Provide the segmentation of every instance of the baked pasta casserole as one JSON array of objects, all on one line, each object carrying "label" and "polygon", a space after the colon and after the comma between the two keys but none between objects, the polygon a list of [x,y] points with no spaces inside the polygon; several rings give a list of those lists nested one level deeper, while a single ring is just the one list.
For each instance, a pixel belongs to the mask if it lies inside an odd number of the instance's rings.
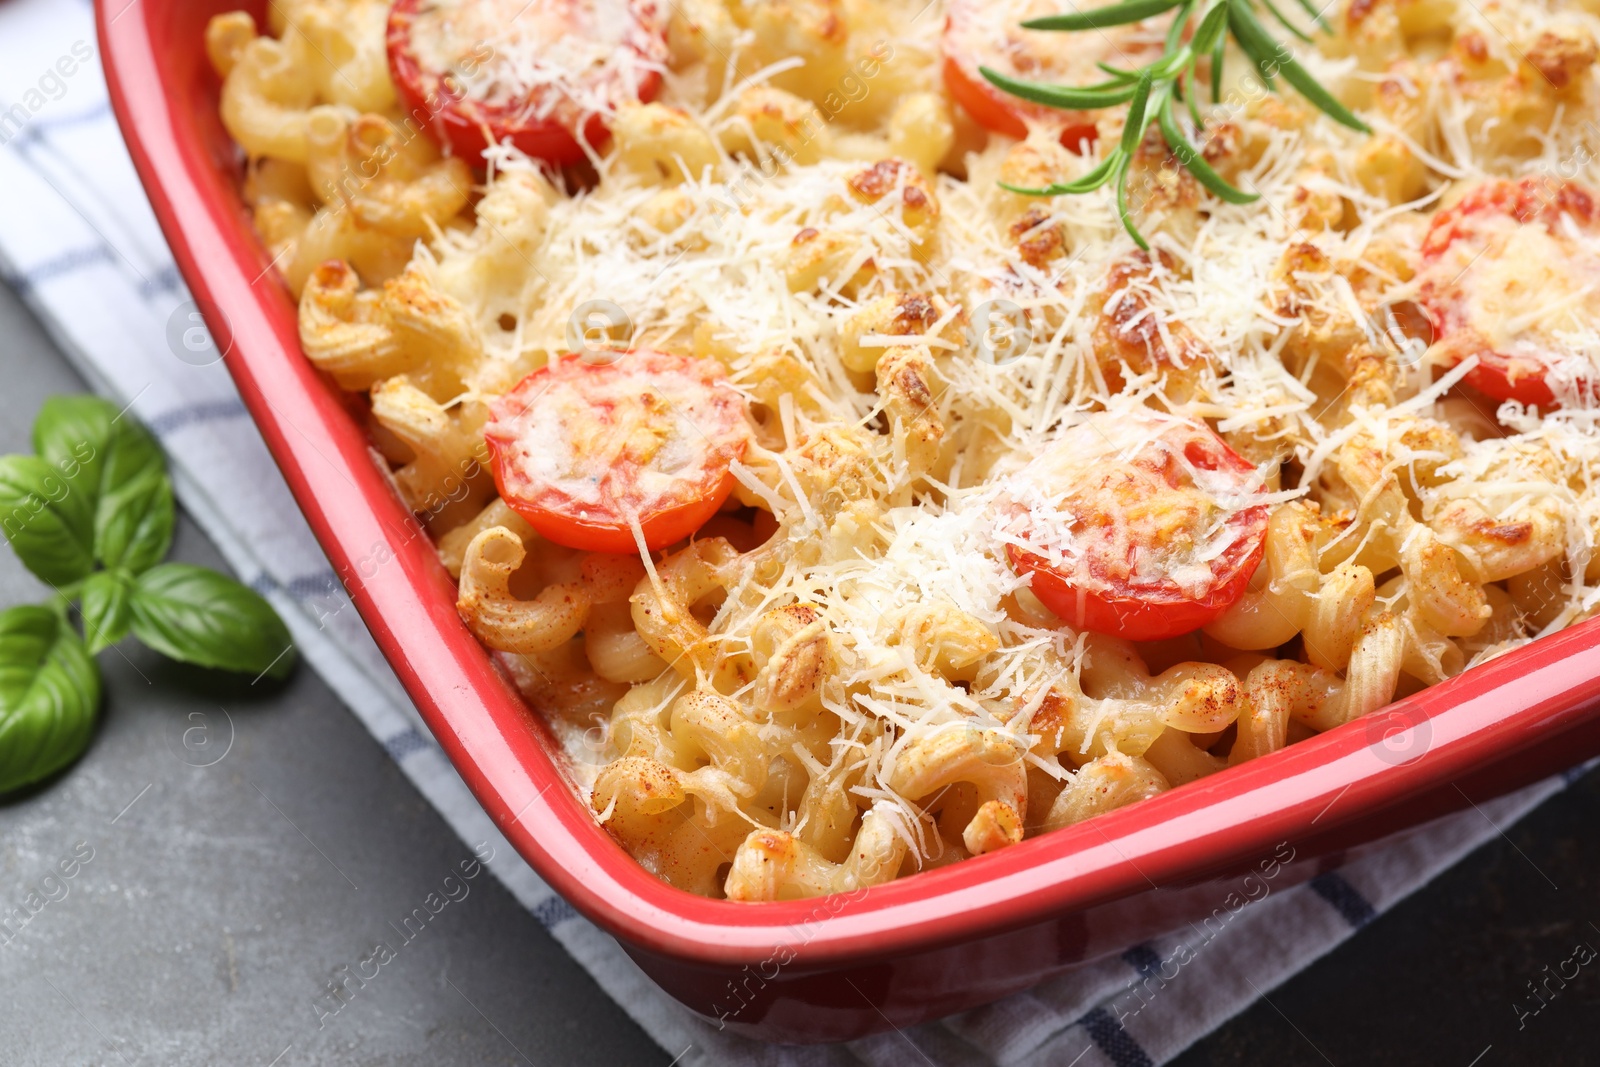
[{"label": "baked pasta casserole", "polygon": [[[1249,62],[1223,37],[1176,90],[1192,153],[1130,120],[1152,80],[1127,74],[1208,33],[1201,12],[1256,0],[1195,0],[1070,35],[1021,25],[1075,7],[1053,0],[275,0],[265,26],[240,11],[212,19],[205,44],[221,80],[221,117],[245,157],[243,195],[278,274],[297,300],[305,357],[358,399],[378,458],[459,583],[459,614],[566,747],[574,783],[606,830],[654,875],[693,893],[753,902],[854,890],[1012,845],[1277,751],[1593,614],[1599,601],[1600,211],[1595,198],[1597,0],[1340,0],[1284,38],[1284,67]],[[1111,106],[1051,106],[1002,89],[1002,81],[1110,86]],[[1314,79],[1365,131],[1281,83]],[[1118,182],[1089,181],[1114,158]]]}]

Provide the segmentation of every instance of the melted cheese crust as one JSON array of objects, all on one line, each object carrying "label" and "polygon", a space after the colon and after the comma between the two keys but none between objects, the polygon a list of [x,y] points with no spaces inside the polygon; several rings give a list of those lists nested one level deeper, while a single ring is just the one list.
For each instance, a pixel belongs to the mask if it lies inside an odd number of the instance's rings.
[{"label": "melted cheese crust", "polygon": [[1431,235],[1418,278],[1419,288],[1439,310],[1441,333],[1459,333],[1533,373],[1543,373],[1570,387],[1594,378],[1600,356],[1600,313],[1600,227],[1595,220],[1595,204],[1586,194],[1559,185],[1529,182],[1492,186],[1488,195],[1472,195],[1452,209],[1455,219]]},{"label": "melted cheese crust", "polygon": [[663,70],[668,56],[656,5],[644,0],[482,0],[429,0],[420,7],[412,23],[411,46],[424,70],[451,73],[466,99],[530,119],[560,118],[570,122],[593,114],[611,115],[619,103],[638,99],[638,88],[647,73]]},{"label": "melted cheese crust", "polygon": [[617,354],[606,370],[576,357],[562,361],[496,402],[485,436],[512,460],[502,468],[514,473],[502,477],[501,489],[509,497],[595,523],[626,525],[707,489],[722,478],[727,464],[742,448],[746,435],[740,397],[722,382],[720,366],[705,360],[685,367],[650,353]]},{"label": "melted cheese crust", "polygon": [[1175,587],[1182,594],[1199,600],[1217,583],[1214,567],[1239,538],[1238,515],[1254,506],[1259,486],[1254,472],[1217,468],[1216,459],[1202,451],[1209,443],[1185,421],[1132,411],[1094,414],[1060,436],[1048,450],[1007,482],[1005,497],[1015,508],[1014,517],[1001,530],[1019,533],[1018,545],[1043,559],[1077,589],[1164,593]]}]

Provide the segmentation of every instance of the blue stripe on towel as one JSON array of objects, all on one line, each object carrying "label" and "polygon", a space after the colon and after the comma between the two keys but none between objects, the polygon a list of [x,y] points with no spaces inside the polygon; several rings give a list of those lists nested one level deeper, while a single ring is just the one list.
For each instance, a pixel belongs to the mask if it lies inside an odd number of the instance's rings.
[{"label": "blue stripe on towel", "polygon": [[1153,1061],[1137,1042],[1105,1008],[1098,1007],[1085,1014],[1080,1021],[1094,1042],[1116,1067],[1154,1067]]},{"label": "blue stripe on towel", "polygon": [[282,592],[297,602],[302,602],[341,593],[343,588],[333,569],[328,568],[310,574],[298,576],[282,583],[269,574],[264,572],[248,583],[250,588],[264,596],[275,590]]},{"label": "blue stripe on towel", "polygon": [[533,908],[532,912],[537,921],[549,931],[569,920],[578,917],[574,908],[559,896],[553,896]]},{"label": "blue stripe on towel", "polygon": [[1312,889],[1340,914],[1352,927],[1360,928],[1376,917],[1376,912],[1372,904],[1338,872],[1328,872],[1312,879],[1309,884]]},{"label": "blue stripe on towel", "polygon": [[411,754],[429,747],[429,742],[417,729],[409,727],[383,742],[384,747],[392,759],[398,763]]},{"label": "blue stripe on towel", "polygon": [[182,281],[175,264],[168,263],[158,268],[142,278],[137,287],[140,297],[149,300],[159,295],[177,292],[182,288]]},{"label": "blue stripe on towel", "polygon": [[242,402],[236,398],[228,399],[176,408],[146,421],[147,427],[158,436],[165,436],[194,425],[231,418],[244,417],[247,412]]},{"label": "blue stripe on towel", "polygon": [[1162,958],[1147,944],[1139,944],[1128,949],[1122,955],[1122,959],[1137,971],[1143,979],[1149,979],[1157,975],[1162,964]]},{"label": "blue stripe on towel", "polygon": [[296,577],[283,585],[284,591],[295,600],[300,601],[327,596],[341,592],[342,588],[334,571],[330,568],[315,573]]},{"label": "blue stripe on towel", "polygon": [[73,249],[25,269],[16,278],[6,278],[20,296],[26,296],[28,292],[53,279],[70,274],[89,266],[114,263],[117,255],[107,244],[101,244]]}]

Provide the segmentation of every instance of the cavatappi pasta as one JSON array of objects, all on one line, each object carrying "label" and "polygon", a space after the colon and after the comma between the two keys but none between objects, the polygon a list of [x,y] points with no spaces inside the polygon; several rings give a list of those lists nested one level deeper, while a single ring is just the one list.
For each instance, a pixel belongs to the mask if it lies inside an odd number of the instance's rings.
[{"label": "cavatappi pasta", "polygon": [[[205,45],[222,80],[221,117],[248,157],[244,197],[299,310],[305,354],[343,388],[369,394],[373,442],[459,582],[459,612],[568,746],[575,783],[609,833],[659,877],[696,893],[759,901],[852,890],[1001,848],[1260,757],[1592,614],[1599,600],[1600,221],[1594,217],[1597,7],[1591,1],[1341,0],[1299,60],[1374,128],[1354,133],[1230,63],[1223,102],[1207,108],[1203,155],[1222,176],[1262,199],[1234,206],[1209,195],[1152,135],[1133,160],[1130,209],[1153,248],[1141,253],[1119,225],[1110,192],[1031,199],[1008,191],[1082,176],[1118,137],[1125,112],[998,111],[960,72],[1002,60],[1059,78],[1161,41],[1160,17],[1064,53],[1016,24],[1054,5],[1023,0],[704,0],[576,5],[645,27],[626,59],[505,20],[452,21],[472,0],[424,2],[415,25],[500,27],[455,49],[441,86],[482,107],[457,127],[392,79],[390,6],[370,0],[282,0],[262,28],[240,13],[212,20]],[[601,481],[612,470],[639,493],[679,493],[670,544]],[[546,116],[581,107],[577,134],[534,159]],[[612,514],[580,538],[545,521],[589,492],[583,515]],[[621,383],[589,421],[587,382]],[[583,92],[562,89],[561,62],[591,70]],[[503,500],[490,469],[518,476]]]}]

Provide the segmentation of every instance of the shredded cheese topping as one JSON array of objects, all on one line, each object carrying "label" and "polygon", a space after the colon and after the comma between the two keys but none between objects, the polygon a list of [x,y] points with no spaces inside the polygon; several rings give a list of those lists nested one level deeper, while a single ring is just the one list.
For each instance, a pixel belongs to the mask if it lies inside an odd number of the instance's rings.
[{"label": "shredded cheese topping", "polygon": [[706,492],[706,483],[720,481],[727,463],[743,444],[745,433],[736,395],[720,382],[720,368],[709,362],[686,365],[648,353],[614,357],[627,363],[588,365],[583,358],[569,359],[531,379],[496,403],[485,436],[498,447],[503,492],[535,506],[556,507],[582,520],[599,523],[635,520],[649,510]]},{"label": "shredded cheese topping", "polygon": [[[1006,64],[1017,76],[1082,84],[1100,79],[1094,59],[1132,66],[1163,35],[1160,20],[1098,35],[1021,32],[1017,21],[1056,9],[1029,0],[754,4],[705,0],[671,11],[662,52],[618,38],[621,3],[602,0],[561,26],[517,26],[506,5],[440,1],[431,7],[427,64],[446,70],[482,39],[496,52],[469,90],[483,100],[611,114],[618,143],[581,175],[553,176],[509,146],[492,146],[477,215],[430,221],[428,238],[398,257],[459,311],[473,348],[434,397],[440,419],[473,441],[483,410],[569,349],[573,315],[598,300],[616,309],[609,344],[716,361],[748,417],[749,446],[731,466],[738,506],[704,531],[737,543],[674,619],[704,630],[684,656],[608,631],[634,657],[608,681],[588,670],[599,641],[508,657],[558,716],[597,715],[603,739],[564,726],[584,789],[639,752],[669,767],[693,841],[670,857],[670,825],[628,844],[663,877],[716,894],[730,874],[689,870],[715,850],[746,856],[752,829],[829,842],[806,877],[845,878],[851,836],[879,815],[905,850],[904,873],[986,848],[979,825],[976,776],[919,796],[895,788],[941,736],[974,729],[1025,765],[1028,805],[1016,835],[1105,800],[1096,774],[1170,785],[1220,768],[1246,731],[1243,663],[1298,654],[1308,692],[1377,684],[1355,714],[1600,611],[1600,405],[1558,365],[1551,411],[1492,401],[1464,384],[1482,358],[1445,353],[1413,325],[1430,293],[1454,292],[1462,322],[1511,353],[1551,347],[1587,367],[1600,351],[1600,250],[1588,228],[1490,218],[1426,263],[1422,242],[1437,211],[1490,180],[1536,178],[1600,189],[1596,16],[1538,0],[1352,0],[1327,11],[1335,31],[1292,46],[1308,72],[1373,125],[1368,137],[1332,123],[1291,93],[1271,93],[1230,50],[1221,101],[1202,95],[1206,160],[1258,202],[1228,205],[1209,195],[1150,138],[1133,161],[1130,205],[1153,249],[1141,255],[1119,225],[1112,190],[1046,199],[1008,193],[1083,176],[1121,134],[1122,109],[1092,114],[1099,136],[1085,156],[1061,147],[1057,115],[1022,109],[1025,139],[984,132],[943,83],[944,65]],[[1299,522],[1248,593],[1262,642],[1198,641],[1141,647],[1062,626],[1007,560],[1008,546],[1038,553],[1063,572],[1197,591],[1238,539],[1237,514],[1257,506]],[[649,453],[662,480],[702,460],[693,432],[645,444],[590,421],[571,397],[549,421],[506,421],[531,471],[598,507],[615,456]],[[760,773],[744,779],[673,726],[680,697],[699,690],[731,700],[760,737]],[[772,710],[778,646],[816,690],[801,727]],[[1172,443],[1203,423],[1248,467],[1222,475]],[[1166,725],[1197,687],[1234,706],[1232,728]],[[682,555],[646,552],[634,607],[670,588]],[[660,64],[660,103],[642,114],[607,89]],[[530,569],[547,584],[576,581],[580,557],[544,547]],[[790,631],[826,636],[811,662],[774,637],[773,612],[790,609]],[[1345,642],[1313,651],[1295,638],[1349,609]],[[707,418],[667,379],[648,393],[692,425]],[[842,828],[830,829],[812,783],[829,783],[847,801]],[[629,805],[615,796],[595,806],[618,835]],[[394,272],[375,254],[360,270],[374,289]],[[772,894],[840,888],[795,876]]]},{"label": "shredded cheese topping", "polygon": [[1528,199],[1537,213],[1524,219],[1494,203],[1456,211],[1463,213],[1440,239],[1449,243],[1428,260],[1418,276],[1421,290],[1434,293],[1444,330],[1470,332],[1492,351],[1571,385],[1593,378],[1600,353],[1594,297],[1600,293],[1600,229],[1592,218],[1578,219],[1557,201],[1538,211],[1537,191],[1556,201],[1562,189],[1532,185]]},{"label": "shredded cheese topping", "polygon": [[411,48],[424,69],[439,73],[450,72],[466,99],[511,113],[522,120],[613,115],[617,104],[636,99],[646,75],[663,71],[667,57],[658,8],[647,0],[493,0],[426,0],[413,21]]},{"label": "shredded cheese topping", "polygon": [[[1156,261],[1108,294],[1107,279],[1133,254],[1116,221],[1110,191],[1026,203],[996,187],[1023,163],[1043,158],[1047,180],[1071,180],[1094,162],[1056,150],[1047,129],[1022,146],[998,137],[963,159],[964,176],[935,175],[939,235],[931,248],[907,220],[901,175],[893,192],[870,205],[850,196],[849,181],[865,164],[832,159],[775,171],[729,156],[718,175],[693,177],[666,192],[612,167],[594,188],[554,202],[532,272],[514,294],[460,289],[489,318],[510,307],[522,316],[500,359],[531,350],[560,351],[566,313],[584,299],[612,297],[628,311],[634,343],[715,353],[753,400],[779,353],[798,364],[789,399],[770,421],[770,455],[735,464],[744,500],[779,516],[790,551],[775,554],[778,567],[740,573],[709,626],[726,655],[740,655],[761,612],[786,602],[818,605],[835,637],[841,662],[824,704],[843,724],[820,774],[860,763],[857,802],[896,805],[913,851],[932,859],[948,847],[887,783],[908,745],[961,723],[1013,731],[1028,744],[1027,717],[1009,710],[1062,663],[1079,664],[1083,647],[1056,623],[1014,609],[1027,584],[1004,560],[1008,542],[1040,549],[1069,572],[1086,564],[1070,540],[1042,545],[1036,535],[1083,505],[1062,488],[1098,453],[1084,448],[1086,417],[1112,403],[1206,421],[1257,466],[1250,504],[1321,498],[1325,515],[1353,514],[1362,502],[1325,489],[1324,465],[1358,434],[1395,449],[1407,420],[1450,418],[1442,399],[1462,373],[1427,389],[1433,368],[1384,332],[1381,310],[1416,296],[1415,253],[1438,192],[1392,201],[1371,172],[1357,173],[1361,137],[1245,84],[1214,111],[1213,149],[1237,161],[1233,180],[1263,197],[1256,205],[1228,205],[1193,193],[1155,233]],[[864,333],[851,342],[873,352],[924,345],[943,382],[930,403],[946,429],[935,491],[924,491],[894,443],[861,429],[885,421],[883,397],[841,362],[851,317],[887,293],[942,293],[950,309],[918,334]],[[1196,469],[1192,481],[1143,506],[1101,503],[1098,513],[1115,517],[1118,544],[1151,539],[1158,551],[1131,551],[1129,577],[1197,589],[1237,534],[1226,518],[1241,503]],[[1496,168],[1534,173],[1542,159],[1510,160],[1475,142],[1473,107],[1451,75],[1428,81],[1430,132],[1393,134],[1435,183]],[[995,644],[979,684],[953,685],[916,656],[901,625],[910,611],[936,604],[976,621]],[[1140,369],[1121,366],[1119,384],[1096,353],[1096,321],[1131,300],[1163,349],[1186,356]],[[791,291],[782,268],[798,239],[815,232],[845,235],[851,250],[814,290]],[[1395,365],[1393,406],[1366,405],[1349,394],[1349,346],[1365,342]],[[842,427],[863,451],[835,469],[796,474],[796,456],[823,426]],[[1334,42],[1327,55],[1301,49],[1301,60],[1322,81],[1361,99],[1366,75]],[[1021,324],[1026,339],[1017,352],[979,345],[972,321],[995,310]],[[1462,493],[1494,495],[1495,468],[1482,461],[1433,467]],[[818,506],[832,479],[870,484],[875,506],[841,515]],[[446,234],[439,269],[449,279],[472,246]],[[1055,230],[1062,253],[1041,261],[1022,240]],[[1472,660],[1531,637],[1525,629],[1511,639],[1466,648]],[[1569,620],[1595,601],[1580,572]],[[1467,455],[1500,454],[1500,441],[1478,441],[1467,430]],[[714,136],[732,122],[719,104],[701,120]],[[894,43],[912,55],[931,48],[926,37]],[[1009,521],[1021,499],[1031,540]],[[1514,517],[1527,499],[1514,496],[1496,513]],[[507,155],[495,161],[507,173],[524,165]],[[1166,535],[1179,528],[1196,531],[1186,544]],[[1575,524],[1575,542],[1587,546],[1593,534]],[[650,220],[668,202],[670,225]]]},{"label": "shredded cheese topping", "polygon": [[1139,409],[1093,415],[1074,426],[1007,483],[1005,498],[1012,512],[1001,528],[1018,548],[1040,557],[1077,589],[1163,592],[1173,587],[1192,598],[1202,598],[1217,583],[1215,565],[1240,538],[1239,512],[1263,506],[1255,491],[1261,482],[1253,470],[1246,475],[1223,465],[1205,430],[1183,420],[1148,415]]}]

